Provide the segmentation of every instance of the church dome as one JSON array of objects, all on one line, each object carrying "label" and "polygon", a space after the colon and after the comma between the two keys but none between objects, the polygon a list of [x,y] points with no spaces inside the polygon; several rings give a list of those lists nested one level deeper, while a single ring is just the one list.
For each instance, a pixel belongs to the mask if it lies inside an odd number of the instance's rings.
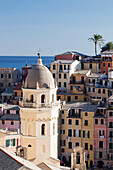
[{"label": "church dome", "polygon": [[48,68],[41,64],[37,64],[39,65],[34,66],[28,74],[26,78],[24,88],[34,89],[41,88],[55,88],[53,76],[52,75]]}]

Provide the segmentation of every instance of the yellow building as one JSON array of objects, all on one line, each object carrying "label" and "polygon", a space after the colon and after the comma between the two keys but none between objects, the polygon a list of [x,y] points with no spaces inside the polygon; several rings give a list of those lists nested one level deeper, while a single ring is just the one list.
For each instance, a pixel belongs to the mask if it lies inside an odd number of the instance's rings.
[{"label": "yellow building", "polygon": [[82,64],[82,69],[89,70],[89,69],[92,70],[93,73],[101,73],[101,57],[97,57],[93,56],[95,57],[88,57],[83,59]]},{"label": "yellow building", "polygon": [[90,105],[86,102],[77,102],[75,103],[67,104],[63,106],[60,115],[61,119],[60,124],[61,122],[61,133],[60,140],[61,150],[59,154],[59,157],[60,155],[62,161],[69,165],[71,164],[71,153],[73,148],[77,146],[80,146],[84,148],[85,149],[86,159],[86,164],[88,168],[94,164],[94,123],[93,121],[94,113],[96,109],[96,105]]}]

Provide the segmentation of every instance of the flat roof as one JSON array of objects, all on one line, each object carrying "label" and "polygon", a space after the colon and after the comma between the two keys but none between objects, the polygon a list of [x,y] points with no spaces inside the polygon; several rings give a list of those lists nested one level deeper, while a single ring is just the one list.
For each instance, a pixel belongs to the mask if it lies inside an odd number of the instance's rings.
[{"label": "flat roof", "polygon": [[20,110],[19,106],[17,105],[5,104],[0,104],[0,109],[2,106],[3,109],[10,110]]},{"label": "flat roof", "polygon": [[67,109],[72,108],[81,109],[83,111],[94,112],[96,110],[97,106],[98,105],[94,105],[87,103],[89,102],[75,102],[68,104],[67,102],[63,107],[62,106],[63,110],[69,110]]},{"label": "flat roof", "polygon": [[79,71],[75,71],[75,72],[71,74],[86,74],[89,73],[87,72],[91,70],[77,70]]},{"label": "flat roof", "polygon": [[78,62],[78,60],[57,60],[51,63],[52,64],[70,64],[76,61]]}]

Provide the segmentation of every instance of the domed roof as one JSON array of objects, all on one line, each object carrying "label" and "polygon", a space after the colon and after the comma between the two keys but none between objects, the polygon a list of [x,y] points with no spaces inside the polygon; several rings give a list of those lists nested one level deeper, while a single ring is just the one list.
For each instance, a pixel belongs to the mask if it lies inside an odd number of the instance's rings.
[{"label": "domed roof", "polygon": [[41,88],[55,88],[53,76],[52,75],[48,68],[41,64],[37,64],[39,65],[34,66],[28,74],[26,78],[24,88],[34,89]]}]

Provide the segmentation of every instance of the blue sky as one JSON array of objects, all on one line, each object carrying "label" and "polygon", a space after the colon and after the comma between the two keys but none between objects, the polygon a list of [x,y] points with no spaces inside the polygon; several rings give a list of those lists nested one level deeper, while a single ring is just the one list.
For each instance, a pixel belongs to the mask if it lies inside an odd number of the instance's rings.
[{"label": "blue sky", "polygon": [[102,35],[106,43],[113,40],[113,0],[0,0],[0,55],[36,55],[37,51],[39,48],[43,51],[40,55],[54,55],[70,50],[72,50],[91,55],[94,55],[94,44],[88,41],[88,38],[94,36],[92,35],[96,33]]}]

